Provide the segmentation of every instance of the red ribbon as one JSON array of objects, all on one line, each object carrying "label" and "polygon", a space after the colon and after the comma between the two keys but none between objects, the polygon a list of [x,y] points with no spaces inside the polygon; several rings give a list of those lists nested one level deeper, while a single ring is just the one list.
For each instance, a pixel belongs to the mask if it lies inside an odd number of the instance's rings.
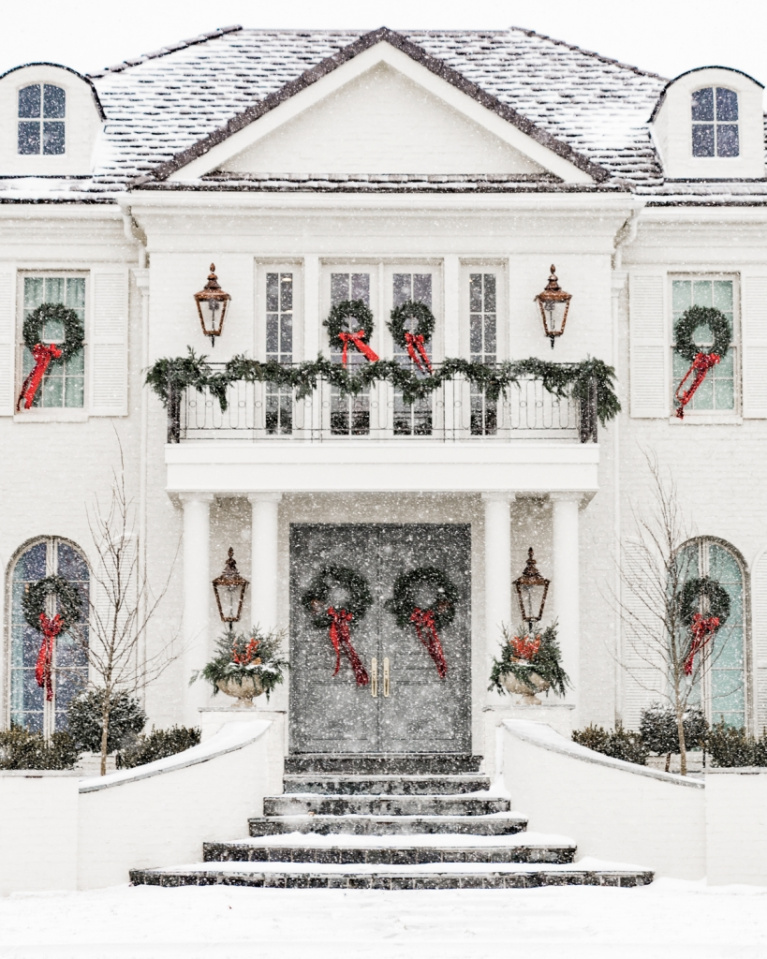
[{"label": "red ribbon", "polygon": [[432,372],[432,368],[427,354],[424,347],[425,337],[421,334],[414,334],[409,331],[404,334],[408,352],[411,359],[421,372]]},{"label": "red ribbon", "polygon": [[52,359],[61,358],[62,352],[54,343],[48,346],[38,343],[32,347],[32,353],[36,364],[25,380],[18,399],[16,408],[18,412],[23,400],[25,404],[25,409],[30,409],[36,393]]},{"label": "red ribbon", "polygon": [[341,332],[337,334],[343,345],[342,358],[343,365],[347,366],[347,351],[350,343],[357,348],[357,350],[371,362],[375,362],[379,360],[378,356],[364,340],[365,334],[364,330],[359,330],[355,332]]},{"label": "red ribbon", "polygon": [[436,664],[439,677],[444,680],[448,669],[444,654],[436,628],[434,614],[431,609],[423,610],[416,607],[411,615],[410,619],[414,624],[418,638],[425,647]]},{"label": "red ribbon", "polygon": [[336,652],[336,664],[333,676],[339,672],[341,660],[342,647],[352,667],[355,677],[358,686],[366,686],[369,682],[369,677],[358,655],[351,642],[349,625],[354,615],[345,609],[337,610],[333,607],[329,607],[327,613],[332,619],[329,631],[329,635]]},{"label": "red ribbon", "polygon": [[693,673],[694,659],[695,655],[705,647],[720,626],[720,620],[716,617],[705,618],[699,612],[693,615],[691,626],[692,639],[690,649],[683,666],[685,675],[689,676]]},{"label": "red ribbon", "polygon": [[[685,375],[677,388],[675,397],[679,404],[675,414],[679,419],[684,419],[684,408],[690,401],[698,388],[704,380],[708,371],[721,361],[720,355],[713,353],[697,353],[690,368]],[[685,383],[694,372],[695,376],[692,384],[685,392],[681,392]]]},{"label": "red ribbon", "polygon": [[43,639],[38,656],[35,671],[35,675],[38,686],[45,687],[47,701],[53,701],[53,690],[52,675],[54,644],[55,637],[61,632],[63,623],[58,613],[51,620],[42,612],[39,618]]}]

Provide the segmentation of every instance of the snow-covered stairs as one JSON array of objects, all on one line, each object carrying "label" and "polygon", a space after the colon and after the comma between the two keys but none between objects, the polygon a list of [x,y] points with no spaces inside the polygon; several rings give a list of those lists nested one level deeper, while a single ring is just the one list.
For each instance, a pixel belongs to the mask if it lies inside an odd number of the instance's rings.
[{"label": "snow-covered stairs", "polygon": [[526,818],[512,811],[509,798],[491,795],[489,779],[479,773],[479,756],[368,757],[323,756],[288,758],[283,795],[264,798],[264,815],[249,820],[250,839],[204,843],[202,864],[131,871],[132,883],[170,886],[221,884],[276,887],[404,889],[529,887],[544,885],[587,884],[634,886],[652,882],[652,872],[590,863],[586,869],[574,862],[576,847],[570,839],[526,833]]}]

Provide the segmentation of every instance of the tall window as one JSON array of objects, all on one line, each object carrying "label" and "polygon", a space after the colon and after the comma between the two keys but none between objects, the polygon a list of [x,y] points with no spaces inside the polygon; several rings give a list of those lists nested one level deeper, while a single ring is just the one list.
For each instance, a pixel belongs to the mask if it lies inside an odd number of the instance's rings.
[{"label": "tall window", "polygon": [[[67,360],[51,363],[35,396],[32,408],[82,408],[84,404],[84,349]],[[68,276],[25,276],[23,283],[23,321],[42,303],[60,303],[73,310],[84,325],[85,319],[85,278]],[[58,321],[48,321],[43,328],[42,337],[45,344],[61,344],[64,339],[63,325]],[[36,364],[31,351],[22,344],[22,372],[24,379]]]},{"label": "tall window", "polygon": [[734,91],[718,87],[708,87],[693,92],[691,109],[692,123],[692,152],[694,157],[739,157],[738,100],[738,95]]},{"label": "tall window", "polygon": [[[88,670],[86,653],[89,576],[86,560],[75,546],[57,538],[47,538],[27,548],[16,561],[11,575],[10,670],[10,719],[12,723],[40,732],[51,732],[66,728],[66,712],[70,699],[87,684]],[[45,690],[36,684],[35,667],[42,640],[41,633],[26,622],[22,607],[22,598],[29,585],[55,573],[79,588],[82,601],[83,621],[74,630],[56,637],[53,678],[54,699],[49,703],[45,698]],[[54,597],[49,599],[48,617],[53,617],[57,611]]]},{"label": "tall window", "polygon": [[[727,355],[716,365],[709,370],[702,384],[696,391],[685,412],[700,411],[734,411],[736,407],[736,358],[737,352],[735,314],[735,283],[733,279],[693,277],[672,279],[672,319],[674,324],[691,306],[712,307],[721,311],[729,321],[732,338]],[[674,348],[672,367],[673,380],[672,389],[675,391],[690,366],[690,362],[678,354]],[[695,342],[706,350],[713,346],[713,336],[707,326],[697,327],[694,336]]]},{"label": "tall window", "polygon": [[[497,302],[496,273],[477,273],[469,274],[470,360],[491,365],[497,363]],[[471,435],[494,435],[497,431],[497,401],[488,401],[482,391],[472,388],[471,395]]]},{"label": "tall window", "polygon": [[35,84],[20,89],[18,95],[18,153],[25,155],[61,155],[65,153],[65,128],[66,94],[63,88],[47,84]]},{"label": "tall window", "polygon": [[[331,394],[331,435],[367,435],[370,431],[370,394],[368,389],[355,396],[344,396],[338,388],[333,388]],[[369,308],[371,303],[370,282],[370,272],[359,272],[337,273],[330,273],[331,304],[336,305],[346,300],[362,300]],[[347,353],[347,367],[351,373],[369,361],[356,350],[351,347]],[[342,363],[342,343],[330,343],[331,356],[334,362]]]},{"label": "tall window", "polygon": [[[681,558],[686,579],[707,576],[718,582],[726,591],[730,600],[730,611],[726,622],[716,633],[713,643],[705,648],[707,668],[702,671],[702,679],[692,698],[700,704],[711,722],[723,721],[735,727],[745,727],[747,719],[747,682],[744,611],[744,577],[741,565],[733,551],[719,541],[703,538],[685,547]],[[709,610],[699,609],[705,615]]]},{"label": "tall window", "polygon": [[[291,364],[293,357],[293,320],[294,276],[292,272],[266,272],[266,359],[283,364]],[[266,394],[266,432],[271,435],[292,433],[293,425],[293,406],[292,391],[279,389],[267,383]]]},{"label": "tall window", "polygon": [[[395,391],[394,396],[393,423],[393,431],[395,435],[430,435],[432,431],[432,405],[431,398],[423,398],[411,404],[405,403],[402,394]],[[432,309],[432,273],[394,273],[392,279],[392,306],[397,307],[409,301],[420,302]],[[417,369],[407,351],[394,344],[394,359],[402,366],[406,366],[412,370]],[[423,346],[428,356],[432,356],[432,342],[427,340]]]}]

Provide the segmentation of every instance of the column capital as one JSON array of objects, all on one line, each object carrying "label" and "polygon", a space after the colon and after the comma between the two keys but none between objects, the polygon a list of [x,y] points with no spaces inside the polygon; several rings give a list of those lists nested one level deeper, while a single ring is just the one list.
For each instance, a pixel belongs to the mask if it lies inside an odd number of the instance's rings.
[{"label": "column capital", "polygon": [[489,502],[512,503],[516,498],[518,493],[510,491],[486,491],[481,494],[483,502]]},{"label": "column capital", "polygon": [[215,495],[210,492],[183,492],[177,494],[179,499],[182,504],[193,503],[210,503],[214,501]]},{"label": "column capital", "polygon": [[265,502],[270,502],[279,503],[282,499],[284,495],[280,492],[260,492],[256,493],[249,493],[247,496],[248,501],[253,505],[253,504]]},{"label": "column capital", "polygon": [[596,493],[591,492],[587,493],[577,491],[556,491],[548,494],[550,502],[554,503],[563,502],[570,502],[575,503],[581,508],[586,507]]}]

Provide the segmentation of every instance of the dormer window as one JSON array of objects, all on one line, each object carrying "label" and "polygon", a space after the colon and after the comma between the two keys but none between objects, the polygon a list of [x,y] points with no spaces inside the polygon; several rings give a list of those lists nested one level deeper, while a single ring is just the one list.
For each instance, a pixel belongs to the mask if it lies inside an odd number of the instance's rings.
[{"label": "dormer window", "polygon": [[18,154],[27,155],[63,155],[65,151],[65,125],[66,95],[65,90],[60,87],[49,84],[34,84],[21,88],[18,93]]},{"label": "dormer window", "polygon": [[694,157],[736,157],[740,156],[738,116],[738,96],[736,92],[722,87],[707,87],[692,92],[692,152]]}]

